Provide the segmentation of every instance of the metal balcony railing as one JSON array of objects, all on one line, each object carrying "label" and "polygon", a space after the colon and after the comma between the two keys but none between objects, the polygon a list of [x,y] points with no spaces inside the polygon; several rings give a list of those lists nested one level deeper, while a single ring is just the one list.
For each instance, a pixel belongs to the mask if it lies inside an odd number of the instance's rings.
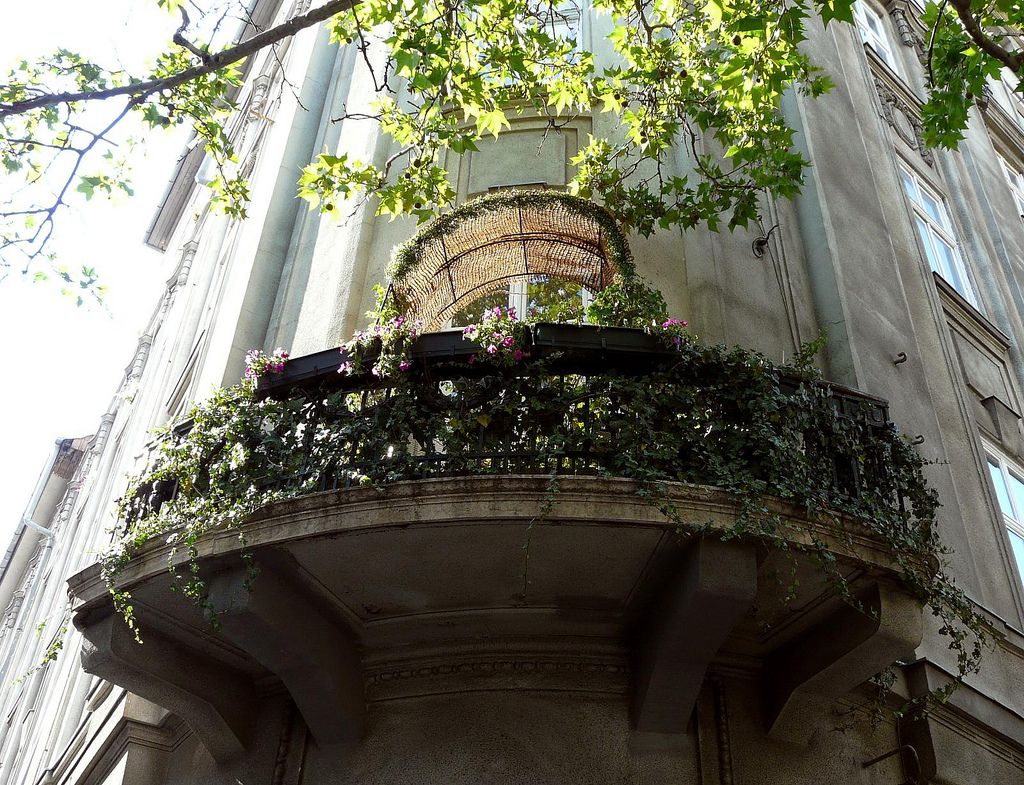
[{"label": "metal balcony railing", "polygon": [[[528,359],[510,369],[466,362],[480,349],[454,330],[421,335],[409,349],[410,369],[401,379],[379,379],[370,375],[344,376],[336,372],[347,357],[335,349],[290,360],[283,373],[261,378],[255,397],[271,404],[271,413],[240,443],[247,471],[257,489],[291,489],[298,494],[427,477],[485,474],[595,474],[725,486],[741,475],[746,487],[759,482],[767,495],[786,496],[787,471],[809,473],[841,508],[844,502],[870,493],[887,505],[902,506],[902,491],[890,468],[894,434],[885,401],[855,391],[770,368],[764,373],[750,372],[749,389],[739,389],[720,358],[687,361],[658,337],[635,329],[542,323],[523,329]],[[136,520],[173,499],[180,489],[173,479],[153,479],[137,487],[133,516]],[[212,480],[201,471],[190,479],[190,493],[203,494]],[[225,441],[212,453],[209,466],[238,445]],[[177,427],[169,439],[187,439],[188,425]],[[805,417],[807,406],[814,407],[821,417]]]}]

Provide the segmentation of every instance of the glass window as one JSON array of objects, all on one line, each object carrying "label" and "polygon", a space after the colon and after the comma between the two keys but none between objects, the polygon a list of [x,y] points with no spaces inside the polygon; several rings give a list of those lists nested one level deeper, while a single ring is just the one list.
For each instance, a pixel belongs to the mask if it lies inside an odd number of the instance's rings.
[{"label": "glass window", "polygon": [[536,321],[571,322],[581,323],[585,321],[585,311],[593,299],[593,294],[579,283],[542,276],[536,276],[530,279],[514,281],[460,308],[452,318],[452,326],[462,326],[479,321],[483,313],[496,307],[514,307],[521,318],[529,318]]},{"label": "glass window", "polygon": [[873,8],[867,0],[857,0],[854,4],[854,17],[863,43],[871,47],[876,54],[896,73],[900,73],[895,54],[889,40],[884,16]]},{"label": "glass window", "polygon": [[974,307],[978,308],[979,304],[963,262],[950,218],[943,199],[935,193],[915,174],[909,170],[901,167],[901,175],[907,195],[911,202],[920,239],[931,269],[939,274]]},{"label": "glass window", "polygon": [[1016,167],[1000,156],[1000,162],[1002,167],[1012,195],[1017,212],[1024,220],[1024,175]]},{"label": "glass window", "polygon": [[994,452],[988,452],[988,468],[1008,533],[1012,552],[1018,569],[1018,576],[1024,584],[1024,472]]},{"label": "glass window", "polygon": [[1003,68],[998,79],[990,78],[987,83],[993,100],[1010,118],[1013,122],[1020,126],[1024,126],[1024,102],[1021,95],[1017,90],[1019,79],[1009,68]]}]

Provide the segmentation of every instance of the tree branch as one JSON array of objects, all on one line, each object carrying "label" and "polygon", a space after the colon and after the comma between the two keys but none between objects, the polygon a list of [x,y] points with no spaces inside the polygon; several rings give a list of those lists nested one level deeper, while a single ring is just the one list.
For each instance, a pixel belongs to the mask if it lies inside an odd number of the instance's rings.
[{"label": "tree branch", "polygon": [[978,19],[972,14],[971,0],[949,0],[949,4],[953,7],[970,38],[984,52],[1002,63],[1017,74],[1024,61],[1024,53],[1014,53],[1005,49],[994,41],[983,29]]},{"label": "tree branch", "polygon": [[280,41],[349,9],[357,4],[360,0],[331,0],[321,6],[256,35],[239,44],[208,56],[208,61],[167,77],[145,80],[103,90],[53,93],[41,95],[28,99],[0,105],[0,119],[20,114],[45,107],[68,103],[103,100],[119,96],[129,96],[140,101],[157,92],[174,88],[219,70]]}]

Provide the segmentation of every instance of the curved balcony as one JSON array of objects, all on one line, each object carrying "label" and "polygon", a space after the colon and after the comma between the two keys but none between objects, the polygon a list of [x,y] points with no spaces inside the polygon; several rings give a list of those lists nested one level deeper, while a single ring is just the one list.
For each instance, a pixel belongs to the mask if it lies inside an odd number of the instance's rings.
[{"label": "curved balcony", "polygon": [[[167,559],[184,567],[188,557],[160,535],[149,539],[117,577],[117,588],[130,591],[146,645],[139,647],[115,613],[98,566],[71,579],[77,624],[91,644],[85,667],[180,714],[219,761],[231,760],[250,746],[258,696],[275,683],[288,691],[319,746],[351,743],[363,734],[368,703],[475,690],[551,689],[627,699],[637,739],[684,732],[710,664],[727,663],[762,679],[770,734],[802,742],[814,724],[809,718],[895,660],[910,655],[921,636],[920,606],[899,584],[898,560],[868,518],[849,517],[873,504],[900,509],[905,489],[892,465],[893,437],[884,401],[753,366],[744,390],[721,368],[738,357],[717,351],[684,357],[639,330],[539,324],[525,336],[529,361],[507,369],[466,364],[478,349],[456,332],[424,334],[412,348],[409,377],[399,382],[337,374],[343,357],[335,350],[290,361],[283,373],[260,381],[263,420],[243,445],[255,487],[287,496],[261,508],[236,528],[212,528],[195,540],[195,556],[217,624],[174,590]],[[165,480],[144,486],[135,511],[140,515],[205,491],[213,469],[191,478],[187,494]],[[819,482],[832,511],[824,516],[787,491],[796,475]],[[866,613],[840,600],[820,565],[820,552],[829,554]],[[738,531],[735,524],[753,513],[778,525],[772,538]],[[819,428],[792,428],[796,407],[820,407]],[[638,467],[635,443],[645,435],[644,460]],[[243,552],[259,567],[252,581]]]}]

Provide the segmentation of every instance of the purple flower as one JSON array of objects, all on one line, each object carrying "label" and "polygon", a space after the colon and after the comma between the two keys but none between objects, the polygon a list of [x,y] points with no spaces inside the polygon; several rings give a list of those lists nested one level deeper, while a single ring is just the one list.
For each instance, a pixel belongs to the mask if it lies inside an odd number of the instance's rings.
[{"label": "purple flower", "polygon": [[498,351],[497,347],[493,344],[490,344],[487,348],[487,352],[492,355],[496,353]]},{"label": "purple flower", "polygon": [[492,312],[492,313],[495,318],[500,318],[502,315],[502,308],[499,306],[495,306]]},{"label": "purple flower", "polygon": [[400,362],[398,367],[401,372],[407,371],[410,367],[410,363],[404,360]]},{"label": "purple flower", "polygon": [[506,336],[502,342],[502,345],[506,348],[511,348],[514,342],[513,336]]},{"label": "purple flower", "polygon": [[338,369],[338,373],[347,374],[351,373],[354,368],[354,363],[350,361],[341,364]]},{"label": "purple flower", "polygon": [[521,349],[516,349],[513,354],[513,359],[517,362],[521,361],[525,355]]},{"label": "purple flower", "polygon": [[475,354],[470,356],[468,360],[468,364],[471,365],[475,364],[477,358]]}]

